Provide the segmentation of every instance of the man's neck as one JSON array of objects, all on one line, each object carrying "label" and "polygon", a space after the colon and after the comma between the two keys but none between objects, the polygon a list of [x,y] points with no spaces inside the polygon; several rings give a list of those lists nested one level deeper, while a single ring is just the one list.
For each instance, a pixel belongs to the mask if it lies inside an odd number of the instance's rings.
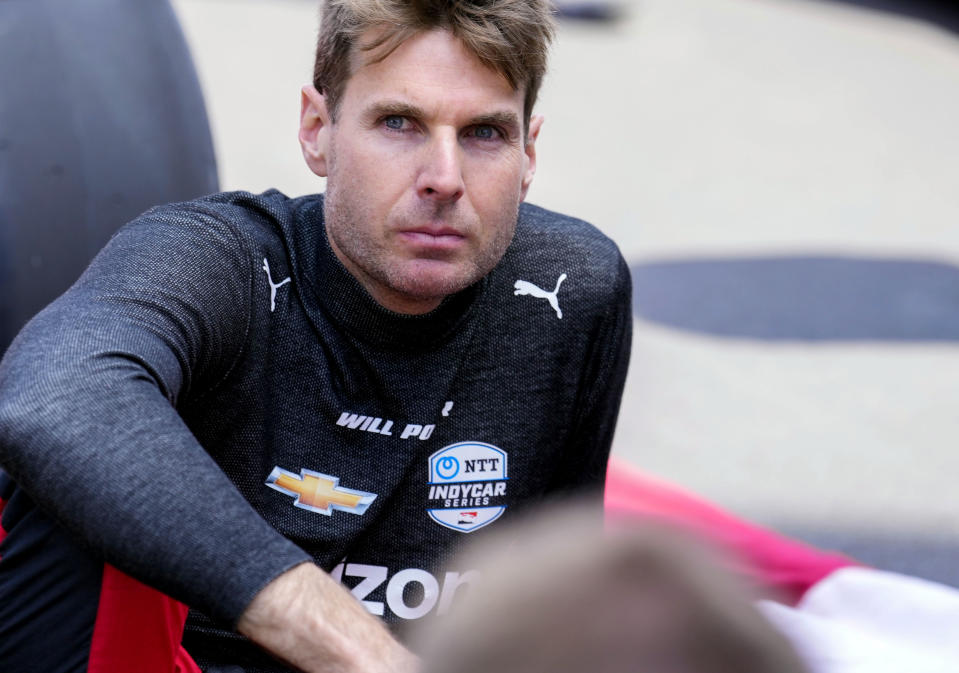
[{"label": "man's neck", "polygon": [[378,283],[365,272],[341,251],[327,231],[327,236],[331,248],[337,258],[344,267],[363,287],[378,304],[395,313],[410,315],[420,315],[428,313],[436,308],[442,301],[444,297],[433,297],[421,298],[394,291]]}]

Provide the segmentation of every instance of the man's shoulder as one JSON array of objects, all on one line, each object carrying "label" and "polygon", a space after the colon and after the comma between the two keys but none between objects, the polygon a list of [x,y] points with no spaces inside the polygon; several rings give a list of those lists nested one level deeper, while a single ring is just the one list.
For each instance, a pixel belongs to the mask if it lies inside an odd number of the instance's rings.
[{"label": "man's shoulder", "polygon": [[516,267],[549,268],[561,269],[565,273],[587,274],[594,280],[602,283],[621,284],[625,266],[617,244],[593,225],[581,219],[529,204],[523,203],[520,209],[515,238],[507,256],[509,264]]},{"label": "man's shoulder", "polygon": [[298,242],[297,231],[303,229],[302,223],[316,218],[322,207],[322,195],[314,195],[291,198],[276,190],[269,190],[259,194],[243,191],[220,192],[185,201],[166,204],[153,207],[123,227],[114,238],[114,245],[119,240],[132,249],[142,250],[143,246],[159,246],[170,252],[197,249],[196,253],[219,259],[232,259],[238,262],[252,254],[258,261],[265,256],[273,259],[284,258]]},{"label": "man's shoulder", "polygon": [[269,228],[294,222],[303,211],[322,206],[322,195],[311,195],[295,198],[291,198],[277,190],[272,189],[259,194],[243,191],[219,192],[187,201],[172,203],[154,207],[138,219],[144,218],[180,222],[186,225],[198,220],[219,222],[236,230],[247,232],[266,224]]}]

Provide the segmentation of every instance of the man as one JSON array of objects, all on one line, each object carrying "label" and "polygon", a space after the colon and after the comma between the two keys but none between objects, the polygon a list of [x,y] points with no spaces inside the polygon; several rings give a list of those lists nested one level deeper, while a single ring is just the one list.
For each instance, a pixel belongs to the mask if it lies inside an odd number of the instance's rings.
[{"label": "man", "polygon": [[[534,176],[541,117],[531,115],[552,30],[546,1],[474,2],[342,0],[328,3],[322,22],[314,84],[304,88],[299,140],[308,166],[327,180],[327,194],[290,200],[277,192],[224,194],[149,211],[119,232],[72,289],[34,320],[13,344],[0,370],[0,459],[15,481],[5,484],[0,602],[24,613],[37,581],[50,585],[44,595],[60,632],[70,628],[71,662],[48,643],[37,646],[42,620],[7,619],[7,661],[50,661],[41,670],[80,670],[98,654],[107,580],[115,582],[114,566],[192,607],[182,644],[206,670],[286,671],[258,647],[304,671],[410,671],[417,661],[369,612],[393,624],[448,611],[458,589],[475,579],[469,568],[433,575],[462,537],[553,493],[601,487],[625,374],[631,325],[628,270],[614,245],[588,224],[521,203]],[[68,577],[50,581],[44,569],[74,565]]]}]

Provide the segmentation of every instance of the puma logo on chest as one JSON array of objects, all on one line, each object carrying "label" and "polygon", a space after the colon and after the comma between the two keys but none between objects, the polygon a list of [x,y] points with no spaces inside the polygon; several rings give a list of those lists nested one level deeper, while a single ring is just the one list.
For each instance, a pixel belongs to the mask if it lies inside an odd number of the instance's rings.
[{"label": "puma logo on chest", "polygon": [[544,290],[534,284],[524,280],[517,280],[514,285],[514,295],[529,295],[538,298],[546,299],[555,311],[558,319],[562,319],[562,311],[559,305],[558,294],[561,285],[568,275],[564,273],[560,275],[552,292]]}]

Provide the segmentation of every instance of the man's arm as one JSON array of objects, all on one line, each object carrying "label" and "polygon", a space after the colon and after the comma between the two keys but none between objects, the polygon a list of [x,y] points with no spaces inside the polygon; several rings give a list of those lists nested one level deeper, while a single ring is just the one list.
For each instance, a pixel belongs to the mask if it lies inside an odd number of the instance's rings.
[{"label": "man's arm", "polygon": [[[358,603],[308,560],[308,556],[265,522],[249,505],[189,431],[175,408],[184,398],[218,382],[234,366],[243,349],[249,325],[251,280],[256,260],[232,228],[209,213],[160,210],[120,231],[73,288],[27,326],[0,365],[0,462],[39,505],[109,563],[224,622],[243,625],[246,634],[282,658],[297,662],[300,651],[286,651],[287,643],[272,636],[269,622],[277,617],[275,597],[301,577],[297,615],[304,639],[328,640],[329,670],[386,672],[388,661],[363,669],[362,643],[349,643],[369,631],[384,652],[403,651]],[[344,629],[331,616],[348,615],[354,630]]]},{"label": "man's arm", "polygon": [[591,347],[587,360],[580,365],[583,369],[578,380],[582,382],[578,395],[567,454],[557,465],[552,486],[554,492],[585,489],[601,495],[605,480],[606,468],[619,412],[630,356],[632,333],[632,286],[629,268],[617,251],[615,272],[609,285],[610,293],[602,318],[595,326],[590,336]]},{"label": "man's arm", "polygon": [[303,564],[280,576],[259,593],[241,617],[237,627],[238,631],[292,665],[308,673],[362,672],[367,673],[411,673],[418,670],[418,660],[393,638],[381,621],[371,616],[362,605],[343,587],[314,564]]}]

